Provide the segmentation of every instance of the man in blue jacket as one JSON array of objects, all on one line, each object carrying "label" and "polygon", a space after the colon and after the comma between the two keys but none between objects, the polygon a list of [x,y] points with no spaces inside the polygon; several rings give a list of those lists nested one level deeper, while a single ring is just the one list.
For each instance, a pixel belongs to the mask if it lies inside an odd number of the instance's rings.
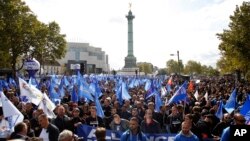
[{"label": "man in blue jacket", "polygon": [[181,131],[175,136],[174,141],[199,141],[199,139],[196,135],[191,132],[191,130],[192,124],[190,122],[184,121],[183,123],[182,121],[181,127]]},{"label": "man in blue jacket", "polygon": [[148,140],[145,134],[140,130],[137,118],[136,117],[132,117],[129,122],[129,130],[125,131],[122,135],[121,137],[121,141],[146,141]]}]

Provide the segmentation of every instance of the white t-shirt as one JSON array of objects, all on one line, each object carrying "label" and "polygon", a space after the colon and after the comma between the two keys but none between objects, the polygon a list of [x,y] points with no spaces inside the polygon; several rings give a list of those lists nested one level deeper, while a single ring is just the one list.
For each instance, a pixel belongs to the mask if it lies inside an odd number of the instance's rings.
[{"label": "white t-shirt", "polygon": [[49,141],[49,139],[48,134],[49,136],[48,132],[45,132],[48,130],[43,128],[41,132],[39,137],[43,139],[43,141]]}]

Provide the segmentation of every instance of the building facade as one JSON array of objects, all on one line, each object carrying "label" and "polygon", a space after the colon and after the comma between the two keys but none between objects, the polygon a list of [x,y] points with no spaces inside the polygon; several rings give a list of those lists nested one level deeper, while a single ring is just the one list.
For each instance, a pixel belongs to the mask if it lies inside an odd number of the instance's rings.
[{"label": "building facade", "polygon": [[80,71],[82,74],[99,73],[109,73],[110,69],[109,70],[110,67],[108,63],[108,55],[106,55],[104,51],[103,52],[101,48],[94,47],[89,45],[89,43],[84,43],[68,42],[67,45],[67,51],[65,56],[63,59],[57,60],[64,68],[64,71],[73,71],[74,69],[74,65],[79,64],[80,64]]}]

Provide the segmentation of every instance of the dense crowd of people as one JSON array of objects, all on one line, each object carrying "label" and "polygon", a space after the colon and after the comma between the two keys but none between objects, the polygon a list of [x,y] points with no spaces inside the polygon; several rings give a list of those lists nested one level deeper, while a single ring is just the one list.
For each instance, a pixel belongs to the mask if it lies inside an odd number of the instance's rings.
[{"label": "dense crowd of people", "polygon": [[[2,135],[0,140],[14,139],[33,140],[43,139],[45,141],[66,141],[77,140],[77,127],[83,124],[98,128],[96,131],[97,140],[103,141],[106,138],[102,136],[108,130],[123,132],[121,139],[123,141],[148,140],[146,134],[156,134],[160,133],[167,134],[176,134],[174,141],[183,141],[188,140],[192,141],[221,140],[223,141],[228,139],[228,127],[232,124],[247,124],[246,120],[243,115],[239,114],[240,108],[248,97],[250,88],[248,81],[237,81],[232,77],[206,77],[200,78],[197,82],[191,79],[187,88],[187,93],[188,101],[182,101],[170,104],[167,104],[167,102],[178,88],[184,81],[177,76],[171,78],[171,83],[170,88],[165,94],[161,93],[161,100],[165,103],[161,106],[159,111],[155,110],[156,104],[154,96],[146,99],[146,95],[145,84],[134,87],[129,89],[129,94],[132,98],[128,100],[123,100],[122,105],[118,100],[115,89],[116,83],[113,79],[106,79],[98,82],[103,95],[99,98],[105,117],[98,117],[95,102],[82,99],[77,102],[72,102],[70,92],[66,91],[64,96],[61,100],[61,103],[57,105],[54,111],[56,117],[51,119],[46,115],[44,111],[33,104],[29,102],[23,103],[18,96],[20,93],[18,88],[12,87],[9,89],[2,89],[5,95],[21,112],[24,116],[24,121],[15,125],[14,132],[6,135]],[[232,114],[223,109],[223,118],[221,119],[215,115],[221,100],[225,104],[229,98],[232,92],[236,87],[237,93],[236,106]],[[4,118],[2,110],[0,108],[0,130],[3,131],[9,127],[7,119]],[[44,85],[39,89],[49,96],[47,87]],[[162,81],[162,87],[166,88],[170,77]],[[193,96],[197,91],[198,97]],[[157,78],[148,78],[152,80]]]}]

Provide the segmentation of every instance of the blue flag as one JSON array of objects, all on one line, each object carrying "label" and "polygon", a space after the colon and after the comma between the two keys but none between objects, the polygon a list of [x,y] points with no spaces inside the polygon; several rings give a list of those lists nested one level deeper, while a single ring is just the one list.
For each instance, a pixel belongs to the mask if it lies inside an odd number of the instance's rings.
[{"label": "blue flag", "polygon": [[235,109],[236,105],[236,89],[234,89],[226,103],[224,107],[227,112],[231,114]]},{"label": "blue flag", "polygon": [[122,98],[126,100],[132,99],[131,98],[131,97],[128,92],[126,85],[126,83],[124,82],[122,82]]},{"label": "blue flag", "polygon": [[98,116],[104,118],[104,113],[101,105],[99,101],[97,93],[95,93],[95,102],[97,113]]},{"label": "blue flag", "polygon": [[147,91],[151,88],[151,81],[149,80],[147,80],[144,88],[146,92]]},{"label": "blue flag", "polygon": [[187,89],[187,81],[185,81],[182,86],[178,89],[170,99],[168,102],[168,106],[169,105],[173,103],[176,103],[180,101],[186,100],[187,96],[186,87]]},{"label": "blue flag", "polygon": [[78,96],[76,92],[75,87],[74,87],[72,91],[71,100],[72,101],[75,103],[79,102],[78,101]]},{"label": "blue flag", "polygon": [[[78,92],[79,97],[82,98],[84,97],[88,99],[89,100],[94,101],[94,98],[92,96],[89,88],[85,88],[82,82],[78,82],[80,83],[79,87]],[[95,91],[91,92],[94,94],[95,94]]]},{"label": "blue flag", "polygon": [[147,99],[156,94],[156,92],[155,88],[153,84],[152,83],[149,89],[148,89],[145,95],[145,99]]},{"label": "blue flag", "polygon": [[250,97],[248,94],[247,98],[242,107],[240,110],[240,115],[241,113],[244,117],[250,110]]},{"label": "blue flag", "polygon": [[223,103],[224,102],[220,101],[219,106],[215,115],[217,116],[215,117],[218,117],[221,121],[223,117]]},{"label": "blue flag", "polygon": [[160,94],[157,92],[156,91],[155,98],[155,109],[158,113],[160,111],[160,107],[163,105]]},{"label": "blue flag", "polygon": [[116,92],[116,96],[118,100],[120,105],[122,105],[123,101],[122,96],[122,86],[121,85],[117,88]]}]

